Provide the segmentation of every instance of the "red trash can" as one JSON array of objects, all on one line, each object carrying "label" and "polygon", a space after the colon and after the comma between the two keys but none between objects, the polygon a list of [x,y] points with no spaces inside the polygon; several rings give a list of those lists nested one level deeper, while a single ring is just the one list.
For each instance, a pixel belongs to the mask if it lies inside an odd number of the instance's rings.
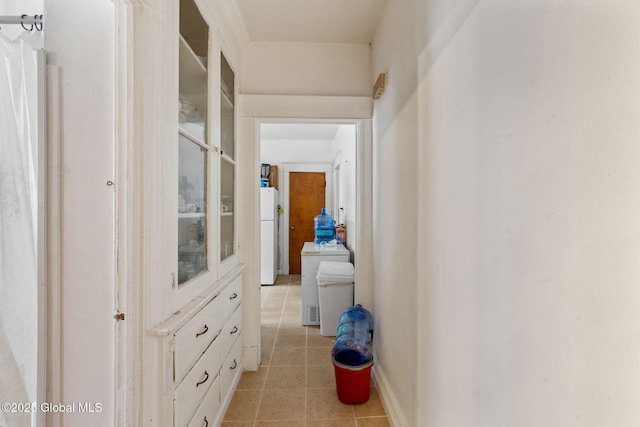
[{"label": "red trash can", "polygon": [[373,365],[373,360],[362,365],[356,366],[351,366],[339,363],[332,357],[334,367],[337,391],[338,397],[341,402],[346,404],[361,403],[368,401],[370,393],[370,388],[371,368]]}]

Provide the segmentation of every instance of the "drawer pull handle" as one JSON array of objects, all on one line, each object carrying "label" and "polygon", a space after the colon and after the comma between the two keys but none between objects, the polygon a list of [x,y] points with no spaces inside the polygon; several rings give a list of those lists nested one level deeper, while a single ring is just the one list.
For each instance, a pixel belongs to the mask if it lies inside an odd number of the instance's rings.
[{"label": "drawer pull handle", "polygon": [[204,427],[208,427],[209,424],[207,419],[205,415],[204,420]]},{"label": "drawer pull handle", "polygon": [[232,370],[236,369],[238,365],[236,359],[234,358],[233,362],[234,362],[233,366],[230,367],[230,370]]},{"label": "drawer pull handle", "polygon": [[238,297],[237,293],[234,292],[233,295],[230,296],[229,299],[232,300]]},{"label": "drawer pull handle", "polygon": [[230,331],[230,333],[231,335],[237,333],[238,331],[238,327],[236,326],[235,325],[232,331]]},{"label": "drawer pull handle", "polygon": [[208,381],[209,377],[209,375],[207,371],[205,370],[204,374],[206,375],[205,379],[197,383],[196,386],[197,388],[200,384],[201,385]]},{"label": "drawer pull handle", "polygon": [[203,330],[200,332],[196,333],[196,338],[208,332],[208,327],[205,323]]}]

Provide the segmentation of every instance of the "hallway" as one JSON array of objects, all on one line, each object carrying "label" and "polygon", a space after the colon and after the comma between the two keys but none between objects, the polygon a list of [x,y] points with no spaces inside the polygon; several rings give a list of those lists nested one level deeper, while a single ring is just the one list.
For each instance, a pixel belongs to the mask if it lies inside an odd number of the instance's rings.
[{"label": "hallway", "polygon": [[337,399],[333,369],[330,353],[334,338],[321,336],[317,326],[300,326],[301,296],[300,275],[278,276],[274,286],[261,286],[262,324],[262,363],[257,372],[244,372],[222,424],[228,427],[261,427],[268,426],[291,427],[383,427],[390,426],[376,390],[372,388],[369,402],[357,405],[344,405]]}]

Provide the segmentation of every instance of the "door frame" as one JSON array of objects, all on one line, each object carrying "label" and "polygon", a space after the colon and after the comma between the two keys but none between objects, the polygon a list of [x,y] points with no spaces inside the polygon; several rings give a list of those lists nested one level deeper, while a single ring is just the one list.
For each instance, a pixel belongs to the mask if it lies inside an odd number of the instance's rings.
[{"label": "door frame", "polygon": [[290,221],[289,214],[289,201],[290,193],[289,189],[291,172],[324,172],[326,184],[325,189],[325,206],[328,212],[332,212],[332,202],[333,198],[332,187],[332,165],[329,163],[282,163],[283,175],[282,197],[284,213],[283,218],[283,247],[281,249],[283,264],[283,274],[289,274],[289,225]]},{"label": "door frame", "polygon": [[340,187],[342,179],[341,160],[341,151],[338,151],[335,156],[332,165],[331,177],[332,181],[332,201],[333,207],[332,214],[334,218],[336,225],[340,224],[340,214],[339,210],[342,204],[342,196]]}]

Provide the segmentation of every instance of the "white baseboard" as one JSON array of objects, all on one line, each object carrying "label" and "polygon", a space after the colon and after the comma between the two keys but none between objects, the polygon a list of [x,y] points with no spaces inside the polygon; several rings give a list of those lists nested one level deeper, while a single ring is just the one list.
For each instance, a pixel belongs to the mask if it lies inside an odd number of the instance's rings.
[{"label": "white baseboard", "polygon": [[385,409],[391,427],[410,427],[402,411],[397,398],[391,387],[383,370],[379,365],[374,364],[373,369],[373,380],[380,397],[382,403]]}]

